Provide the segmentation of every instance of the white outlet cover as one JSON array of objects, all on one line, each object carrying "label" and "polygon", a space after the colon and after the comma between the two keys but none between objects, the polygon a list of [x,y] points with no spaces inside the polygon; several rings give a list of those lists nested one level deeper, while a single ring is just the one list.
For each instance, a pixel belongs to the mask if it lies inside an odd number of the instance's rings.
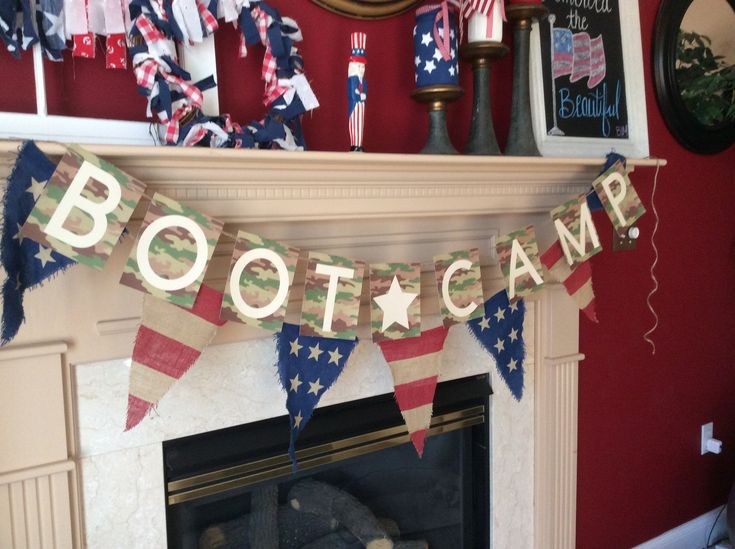
[{"label": "white outlet cover", "polygon": [[709,452],[706,447],[708,439],[713,438],[713,422],[710,422],[701,426],[701,433],[700,446],[701,456]]}]

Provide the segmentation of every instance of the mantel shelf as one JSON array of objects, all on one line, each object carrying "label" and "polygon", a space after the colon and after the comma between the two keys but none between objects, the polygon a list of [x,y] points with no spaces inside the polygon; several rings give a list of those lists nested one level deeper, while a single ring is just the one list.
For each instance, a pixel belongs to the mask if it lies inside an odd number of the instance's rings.
[{"label": "mantel shelf", "polygon": [[[551,209],[588,188],[600,169],[600,158],[580,158],[456,156],[325,152],[305,152],[133,146],[129,145],[84,145],[91,151],[171,197],[197,207],[230,223],[395,217],[536,213]],[[0,167],[10,168],[19,141],[0,141]],[[41,149],[53,158],[63,154],[63,144],[40,142]],[[650,159],[632,160],[628,161],[630,168],[665,165],[665,160]]]}]

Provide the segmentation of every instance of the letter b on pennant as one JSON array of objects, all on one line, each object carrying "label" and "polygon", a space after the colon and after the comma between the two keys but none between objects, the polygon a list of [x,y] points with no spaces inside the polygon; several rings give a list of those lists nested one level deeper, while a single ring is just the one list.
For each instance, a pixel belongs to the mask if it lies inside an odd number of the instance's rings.
[{"label": "letter b on pennant", "polygon": [[46,191],[38,200],[22,230],[22,234],[74,260],[93,268],[102,269],[106,264],[145,189],[144,184],[124,173],[111,164],[79,147],[70,147],[58,165],[47,185]]}]

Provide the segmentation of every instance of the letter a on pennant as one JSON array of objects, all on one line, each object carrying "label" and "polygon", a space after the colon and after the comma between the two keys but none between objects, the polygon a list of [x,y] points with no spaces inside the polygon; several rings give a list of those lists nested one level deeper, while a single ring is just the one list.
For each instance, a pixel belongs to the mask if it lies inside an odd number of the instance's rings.
[{"label": "letter a on pennant", "polygon": [[477,248],[466,250],[461,250],[433,257],[440,301],[440,305],[444,327],[448,328],[455,324],[481,317],[483,313],[482,306],[484,301],[482,285],[479,252]]},{"label": "letter a on pennant", "polygon": [[308,336],[317,336],[340,339],[353,340],[357,338],[357,327],[365,266],[364,262],[316,252],[310,252],[307,265],[304,295],[301,316],[300,334]]},{"label": "letter a on pennant", "polygon": [[540,274],[541,269],[538,246],[533,225],[524,228],[499,237],[496,242],[496,249],[501,269],[506,280],[509,302],[514,303],[519,299],[540,290],[543,286],[544,282]]},{"label": "letter a on pennant", "polygon": [[61,160],[46,187],[45,193],[40,196],[22,229],[21,234],[78,262],[99,270],[103,269],[146,188],[143,183],[119,170],[115,166],[79,147],[71,146]]},{"label": "letter a on pennant", "polygon": [[625,168],[619,160],[609,169],[601,175],[593,182],[593,186],[618,235],[625,236],[629,227],[645,214],[646,210],[626,173]]},{"label": "letter a on pennant", "polygon": [[299,250],[276,241],[263,238],[255,234],[239,231],[235,244],[220,317],[224,320],[232,320],[274,332],[280,332],[285,318],[289,292],[297,265],[299,256]]},{"label": "letter a on pennant", "polygon": [[585,192],[576,198],[565,203],[550,212],[567,262],[570,265],[582,263],[602,250],[598,235],[592,219]]},{"label": "letter a on pennant", "polygon": [[206,268],[223,228],[222,222],[181,204],[156,192],[152,199],[143,221],[140,232],[125,266],[120,283],[187,308],[192,307],[201,286]]}]

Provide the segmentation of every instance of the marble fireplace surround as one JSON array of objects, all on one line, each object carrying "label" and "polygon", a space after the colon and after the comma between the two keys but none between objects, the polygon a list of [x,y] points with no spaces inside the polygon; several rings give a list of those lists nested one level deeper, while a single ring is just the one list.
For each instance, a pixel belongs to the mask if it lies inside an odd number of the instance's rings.
[{"label": "marble fireplace surround", "polygon": [[[0,528],[24,520],[43,534],[48,507],[39,496],[36,509],[27,488],[68,479],[68,506],[50,506],[58,546],[159,548],[166,542],[160,441],[284,414],[283,399],[273,366],[274,346],[268,334],[228,322],[193,369],[167,394],[155,413],[130,433],[123,433],[129,357],[139,317],[141,294],[117,284],[131,241],[121,243],[103,273],[78,267],[26,296],[27,322],[13,346],[0,350],[0,375],[14,383],[39,384],[26,364],[44,365],[43,382],[64,400],[39,402],[36,422],[26,422],[28,432],[8,431],[23,450],[0,456],[0,490],[9,493],[10,514],[0,506]],[[548,210],[587,189],[600,167],[596,159],[440,156],[211,150],[105,145],[90,145],[91,150],[165,194],[226,221],[228,232],[243,228],[302,247],[373,261],[422,260],[422,314],[427,328],[440,323],[430,257],[437,253],[473,246],[480,248],[486,298],[503,286],[493,249],[493,237],[531,222],[549,234]],[[577,368],[582,356],[578,354],[578,310],[559,285],[550,284],[529,306],[524,330],[528,352],[524,398],[516,403],[497,375],[493,361],[461,326],[453,328],[446,345],[443,380],[490,371],[494,393],[491,406],[492,547],[574,547],[576,493]],[[391,391],[390,374],[377,349],[364,336],[340,381],[322,398],[323,406]],[[224,286],[233,241],[221,240],[206,280],[217,289]],[[17,143],[0,141],[0,175],[7,175]],[[302,283],[297,277],[287,319],[297,322]],[[3,403],[0,409],[7,422],[26,417],[18,405]],[[46,153],[57,158],[63,151],[59,144],[41,144]],[[363,294],[361,325],[368,319],[367,296]],[[135,232],[144,211],[139,207],[132,225]],[[631,166],[655,166],[655,161],[631,161]]]}]

